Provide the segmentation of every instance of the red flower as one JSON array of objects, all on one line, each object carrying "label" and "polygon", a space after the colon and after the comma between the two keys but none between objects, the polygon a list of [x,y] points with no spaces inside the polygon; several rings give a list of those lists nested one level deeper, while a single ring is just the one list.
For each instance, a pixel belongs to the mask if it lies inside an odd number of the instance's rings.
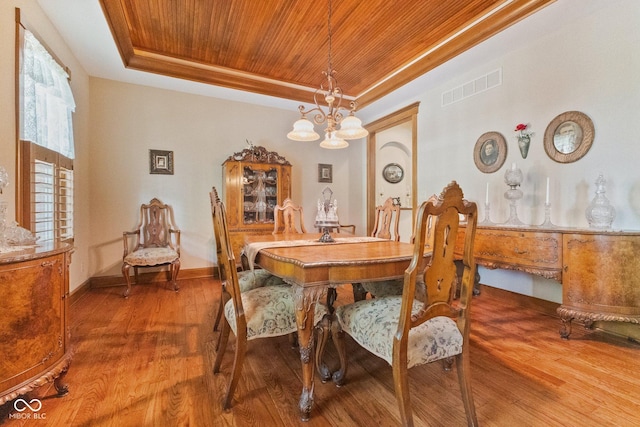
[{"label": "red flower", "polygon": [[522,123],[517,125],[515,131],[522,131],[526,130],[528,125],[526,124],[522,124]]}]

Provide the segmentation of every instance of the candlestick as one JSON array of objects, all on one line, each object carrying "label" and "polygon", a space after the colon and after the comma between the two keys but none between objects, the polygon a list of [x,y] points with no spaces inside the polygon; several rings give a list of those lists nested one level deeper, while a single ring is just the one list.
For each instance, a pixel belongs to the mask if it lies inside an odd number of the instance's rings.
[{"label": "candlestick", "polygon": [[486,187],[486,191],[485,204],[489,204],[489,184],[487,181]]},{"label": "candlestick", "polygon": [[547,204],[547,206],[550,202],[549,198],[550,194],[550,181],[549,177],[547,177],[546,184],[546,195],[545,204]]},{"label": "candlestick", "polygon": [[514,161],[512,164],[511,170],[516,170],[516,164]]},{"label": "candlestick", "polygon": [[556,226],[551,222],[550,218],[551,210],[551,206],[549,202],[545,203],[545,217],[544,221],[540,226],[540,227],[545,228],[552,228]]}]

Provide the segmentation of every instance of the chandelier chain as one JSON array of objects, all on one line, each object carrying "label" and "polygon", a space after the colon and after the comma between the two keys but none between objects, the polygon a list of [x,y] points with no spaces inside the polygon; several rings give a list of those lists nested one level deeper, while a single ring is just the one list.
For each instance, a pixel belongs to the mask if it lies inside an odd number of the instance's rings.
[{"label": "chandelier chain", "polygon": [[331,24],[332,8],[332,4],[331,0],[329,0],[328,3],[328,72],[332,74],[332,58],[331,54],[332,50],[332,31]]}]

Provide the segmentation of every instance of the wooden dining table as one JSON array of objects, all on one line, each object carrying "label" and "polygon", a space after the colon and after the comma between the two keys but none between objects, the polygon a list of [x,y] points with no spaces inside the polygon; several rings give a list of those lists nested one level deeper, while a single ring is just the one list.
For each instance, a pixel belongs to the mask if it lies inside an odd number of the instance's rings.
[{"label": "wooden dining table", "polygon": [[313,403],[315,361],[314,356],[314,308],[316,303],[327,295],[330,289],[342,284],[368,282],[402,278],[405,270],[409,266],[413,253],[413,244],[367,237],[345,237],[339,234],[331,234],[335,241],[328,243],[319,242],[320,233],[307,233],[289,235],[249,235],[245,237],[244,253],[249,259],[249,266],[256,265],[283,279],[291,285],[294,294],[303,386],[299,402],[300,417],[304,421],[309,419]]}]

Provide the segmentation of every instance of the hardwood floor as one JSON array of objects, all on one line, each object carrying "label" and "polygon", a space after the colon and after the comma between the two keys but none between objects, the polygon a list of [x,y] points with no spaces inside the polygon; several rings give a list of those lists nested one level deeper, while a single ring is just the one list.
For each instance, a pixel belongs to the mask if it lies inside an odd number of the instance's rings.
[{"label": "hardwood floor", "polygon": [[[286,337],[251,342],[232,410],[223,412],[220,404],[233,359],[233,338],[228,347],[220,375],[212,375],[216,335],[212,330],[220,283],[213,279],[181,280],[179,293],[172,292],[169,282],[134,286],[127,301],[120,297],[123,287],[91,289],[71,307],[72,341],[75,353],[67,378],[70,394],[57,399],[52,385],[44,386],[25,397],[42,399],[41,420],[16,419],[12,401],[0,407],[0,424],[8,426],[372,426],[394,426],[399,422],[390,367],[346,338],[350,364],[345,387],[339,388],[316,381],[314,410],[310,422],[299,422],[297,406],[301,388],[299,355]],[[586,331],[577,324],[569,341],[559,339],[559,320],[528,306],[521,306],[495,292],[484,292],[474,299],[471,349],[473,390],[479,422],[484,426],[640,426],[640,344],[611,338],[597,331]],[[412,401],[416,426],[466,426],[455,370],[444,373],[440,363],[410,369]],[[339,288],[339,302],[350,300],[351,287]],[[338,359],[330,343],[327,361],[335,365]]]}]

